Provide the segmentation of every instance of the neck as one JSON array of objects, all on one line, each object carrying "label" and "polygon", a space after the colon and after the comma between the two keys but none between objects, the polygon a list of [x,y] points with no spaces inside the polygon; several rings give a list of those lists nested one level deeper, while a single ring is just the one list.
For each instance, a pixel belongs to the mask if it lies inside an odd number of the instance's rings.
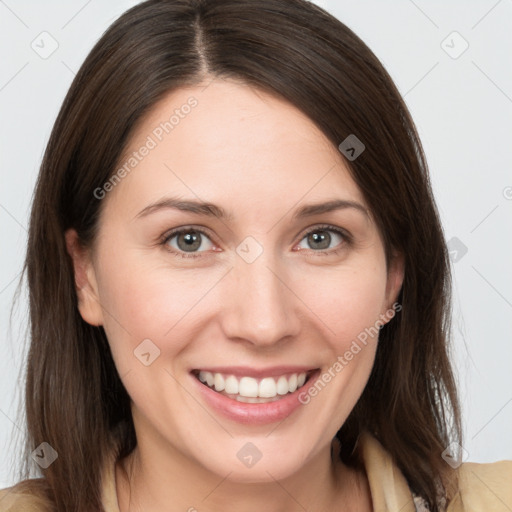
[{"label": "neck", "polygon": [[167,512],[171,509],[192,512],[260,512],[264,510],[270,512],[286,512],[299,510],[371,510],[369,487],[364,474],[346,466],[337,457],[331,458],[330,447],[325,447],[312,459],[287,478],[276,481],[269,473],[268,481],[255,483],[231,481],[228,474],[220,475],[211,472],[173,447],[156,446],[146,438],[130,455],[116,465],[116,483],[120,512]]}]

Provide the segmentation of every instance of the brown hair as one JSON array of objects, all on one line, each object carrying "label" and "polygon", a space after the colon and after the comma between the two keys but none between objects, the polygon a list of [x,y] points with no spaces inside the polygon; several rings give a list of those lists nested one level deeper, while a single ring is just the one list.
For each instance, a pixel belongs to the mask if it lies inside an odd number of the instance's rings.
[{"label": "brown hair", "polygon": [[373,433],[395,460],[414,492],[424,497],[433,511],[437,511],[436,481],[448,482],[449,467],[440,455],[452,440],[461,443],[461,421],[455,385],[447,351],[450,328],[450,273],[446,245],[432,193],[424,154],[412,119],[395,85],[375,55],[349,28],[317,6],[303,0],[151,0],[133,7],[112,24],[89,54],[72,83],[53,128],[38,177],[31,215],[24,273],[28,275],[31,341],[26,377],[27,467],[30,452],[44,440],[58,452],[59,458],[44,471],[45,492],[58,512],[101,510],[100,471],[106,454],[114,445],[120,458],[130,453],[136,445],[128,395],[115,368],[104,329],[85,323],[79,314],[72,263],[66,249],[64,231],[74,227],[84,247],[95,240],[101,204],[93,192],[111,177],[137,123],[162,96],[181,86],[197,84],[208,75],[232,78],[286,99],[310,117],[336,147],[352,133],[366,145],[365,151],[348,166],[373,214],[383,238],[388,260],[396,251],[404,256],[405,276],[400,296],[401,312],[381,329],[375,363],[364,393],[337,435],[342,442],[341,458],[348,464],[356,464],[351,453],[363,428]]}]

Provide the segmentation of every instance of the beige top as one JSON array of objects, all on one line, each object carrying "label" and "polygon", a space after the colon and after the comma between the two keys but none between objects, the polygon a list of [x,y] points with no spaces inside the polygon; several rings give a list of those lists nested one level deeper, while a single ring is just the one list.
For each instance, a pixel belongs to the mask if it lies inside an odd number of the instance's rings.
[{"label": "beige top", "polygon": [[[474,463],[464,463],[458,468],[459,480],[459,492],[446,508],[446,512],[512,512],[512,459],[498,462],[484,464]],[[421,499],[414,496],[401,472],[393,462],[391,457],[377,440],[371,434],[363,433],[359,439],[365,468],[368,477],[374,512],[423,512],[428,510]],[[30,497],[18,493],[11,487],[0,491],[0,512],[38,512],[43,509],[33,506]],[[115,478],[115,461],[112,457],[106,463],[103,480],[102,499],[105,512],[120,512],[117,498]]]}]

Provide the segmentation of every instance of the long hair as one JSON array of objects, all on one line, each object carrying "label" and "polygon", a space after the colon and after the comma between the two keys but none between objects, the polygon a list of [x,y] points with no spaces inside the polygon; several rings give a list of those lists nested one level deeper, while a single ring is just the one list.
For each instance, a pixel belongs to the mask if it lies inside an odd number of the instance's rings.
[{"label": "long hair", "polygon": [[102,510],[100,484],[105,455],[114,448],[119,459],[127,455],[137,446],[128,395],[117,373],[103,328],[86,324],[79,314],[72,262],[66,250],[64,231],[74,227],[84,248],[96,239],[101,202],[93,193],[111,177],[137,123],[163,96],[182,86],[198,84],[207,76],[233,78],[289,101],[308,116],[337,148],[352,133],[365,144],[365,152],[347,164],[377,223],[389,261],[395,251],[404,256],[405,276],[399,299],[402,311],[381,329],[374,367],[362,396],[336,436],[343,442],[340,457],[348,464],[357,464],[353,456],[359,433],[365,428],[376,436],[404,474],[412,490],[426,499],[432,511],[438,511],[436,482],[448,482],[450,469],[440,454],[453,441],[462,443],[459,404],[448,352],[450,333],[450,272],[448,254],[420,140],[406,106],[392,80],[372,51],[346,25],[306,0],[149,0],[130,9],[111,25],[91,51],[73,81],[56,120],[43,159],[34,194],[23,275],[29,280],[30,336],[25,395],[27,430],[26,461],[30,461],[29,453],[42,442],[47,442],[58,452],[58,460],[42,471],[43,479],[31,484],[34,493],[45,497],[55,512]]}]

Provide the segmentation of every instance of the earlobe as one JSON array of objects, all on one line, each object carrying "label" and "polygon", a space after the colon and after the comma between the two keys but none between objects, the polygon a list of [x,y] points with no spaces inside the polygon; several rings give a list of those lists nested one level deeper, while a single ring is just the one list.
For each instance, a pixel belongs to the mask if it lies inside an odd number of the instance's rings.
[{"label": "earlobe", "polygon": [[394,253],[390,262],[388,273],[386,292],[386,301],[388,309],[392,309],[397,300],[401,290],[403,283],[405,272],[405,267],[403,254],[399,253]]},{"label": "earlobe", "polygon": [[103,325],[103,319],[102,310],[99,299],[95,274],[89,250],[81,245],[75,229],[68,229],[65,233],[65,238],[67,251],[70,256],[72,261],[75,285],[78,301],[78,308],[83,320],[92,325],[96,326]]}]

